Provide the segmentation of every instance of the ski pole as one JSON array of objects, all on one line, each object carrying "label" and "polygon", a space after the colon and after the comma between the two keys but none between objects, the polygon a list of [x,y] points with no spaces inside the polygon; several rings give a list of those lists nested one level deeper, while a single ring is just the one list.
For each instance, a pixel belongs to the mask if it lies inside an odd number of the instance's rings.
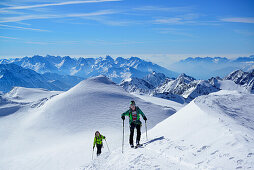
[{"label": "ski pole", "polygon": [[106,139],[105,139],[108,150],[110,153],[110,150],[107,143]]},{"label": "ski pole", "polygon": [[122,147],[122,154],[123,152],[124,140],[124,119],[123,122],[123,134]]},{"label": "ski pole", "polygon": [[93,160],[94,148],[93,149],[92,156],[92,160]]},{"label": "ski pole", "polygon": [[147,131],[147,125],[145,120],[146,133],[146,138],[148,142]]}]

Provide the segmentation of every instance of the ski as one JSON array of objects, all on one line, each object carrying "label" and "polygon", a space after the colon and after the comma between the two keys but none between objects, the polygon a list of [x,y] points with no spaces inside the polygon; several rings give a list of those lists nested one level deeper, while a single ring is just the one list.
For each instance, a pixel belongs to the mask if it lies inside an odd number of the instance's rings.
[{"label": "ski", "polygon": [[136,145],[134,148],[136,149],[143,146],[143,144],[138,144],[140,145]]}]

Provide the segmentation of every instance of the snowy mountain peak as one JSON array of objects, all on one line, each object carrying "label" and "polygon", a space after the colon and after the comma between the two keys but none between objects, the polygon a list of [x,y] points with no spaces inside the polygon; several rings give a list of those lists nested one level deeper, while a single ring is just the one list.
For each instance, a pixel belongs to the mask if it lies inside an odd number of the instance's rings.
[{"label": "snowy mountain peak", "polygon": [[142,93],[146,93],[148,94],[152,92],[152,90],[156,87],[154,86],[143,79],[138,78],[134,77],[132,78],[130,78],[125,80],[120,83],[120,87],[121,85],[125,90],[129,92]]},{"label": "snowy mountain peak", "polygon": [[232,72],[225,78],[228,79],[226,78],[235,79],[240,78],[246,73],[244,71],[240,70],[236,70]]},{"label": "snowy mountain peak", "polygon": [[114,60],[111,56],[107,55],[105,58],[105,60],[109,60],[110,62],[114,62]]},{"label": "snowy mountain peak", "polygon": [[219,81],[222,80],[220,77],[215,77],[217,78],[213,77],[209,79],[208,78],[208,82],[213,86],[219,88],[220,86]]},{"label": "snowy mountain peak", "polygon": [[196,79],[192,77],[187,75],[184,73],[183,73],[179,75],[176,80],[183,83],[188,83],[195,80]]},{"label": "snowy mountain peak", "polygon": [[114,82],[109,79],[109,78],[104,75],[98,75],[100,76],[93,77],[86,80],[83,80],[83,82],[91,82],[105,84],[116,84]]},{"label": "snowy mountain peak", "polygon": [[142,79],[146,81],[155,87],[159,86],[160,85],[164,82],[166,78],[165,74],[161,73],[156,73],[154,70],[153,72],[144,77],[144,78]]},{"label": "snowy mountain peak", "polygon": [[223,79],[226,80],[231,80],[237,84],[238,84],[244,87],[249,91],[252,93],[254,93],[254,70],[253,70],[250,72],[245,72],[241,70],[237,70],[231,73]]}]

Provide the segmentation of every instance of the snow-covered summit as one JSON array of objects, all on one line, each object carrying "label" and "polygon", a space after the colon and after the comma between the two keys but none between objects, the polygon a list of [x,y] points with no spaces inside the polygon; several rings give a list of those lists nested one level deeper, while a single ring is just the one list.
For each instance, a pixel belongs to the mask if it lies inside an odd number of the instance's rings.
[{"label": "snow-covered summit", "polygon": [[[135,100],[137,104],[147,116],[149,122],[148,129],[150,129],[163,120],[177,111],[172,107],[162,107],[157,104],[150,103],[128,93],[123,89],[104,76],[98,76],[83,81],[68,91],[44,100],[34,107],[27,105],[13,114],[0,117],[0,151],[1,155],[0,164],[0,169],[59,169],[64,170],[75,169],[90,161],[92,153],[92,144],[95,131],[99,130],[102,134],[106,136],[109,147],[113,150],[121,146],[122,132],[122,123],[121,114],[129,109],[129,104],[131,100]],[[24,101],[26,96],[29,100],[33,98],[32,94],[27,95],[22,95],[29,91],[31,92],[34,90],[23,89],[21,94],[21,88],[18,88],[8,95],[14,98],[17,96]],[[129,130],[129,122],[125,119],[125,128]],[[128,132],[125,135],[125,143],[128,143]],[[33,91],[36,93],[41,90],[38,89]],[[143,133],[145,126],[142,126]],[[33,95],[38,97],[40,93],[37,95]]]},{"label": "snow-covered summit", "polygon": [[192,77],[188,76],[184,74],[181,74],[179,77],[174,80],[169,80],[165,81],[162,85],[156,88],[155,93],[158,94],[168,93],[169,94],[173,93],[173,94],[181,96],[188,102],[201,95],[206,95],[212,92],[218,91],[219,89],[210,84],[208,81],[204,80],[196,80]]},{"label": "snow-covered summit", "polygon": [[123,81],[119,84],[122,87],[128,92],[133,93],[131,92],[137,93],[141,93],[150,94],[153,90],[155,87],[153,85],[142,79],[134,77],[135,78],[130,78]]},{"label": "snow-covered summit", "polygon": [[237,70],[231,73],[223,79],[227,80],[231,80],[237,84],[238,84],[244,87],[249,91],[252,93],[254,93],[254,70],[253,70],[250,72],[245,72],[241,70]]},{"label": "snow-covered summit", "polygon": [[154,71],[153,72],[144,77],[143,80],[147,81],[149,83],[155,87],[157,87],[162,84],[165,80],[166,78],[165,74],[161,73],[158,73]]}]

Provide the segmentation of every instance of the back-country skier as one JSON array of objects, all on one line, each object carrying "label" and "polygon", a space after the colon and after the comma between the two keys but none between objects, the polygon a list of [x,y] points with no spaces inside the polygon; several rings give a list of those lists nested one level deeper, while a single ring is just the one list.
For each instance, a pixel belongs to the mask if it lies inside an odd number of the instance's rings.
[{"label": "back-country skier", "polygon": [[145,115],[137,105],[136,107],[135,101],[131,101],[129,110],[128,110],[121,115],[121,117],[124,121],[125,117],[125,116],[129,116],[130,129],[130,133],[129,142],[132,149],[134,147],[133,142],[134,129],[136,128],[137,129],[136,146],[136,147],[140,146],[140,141],[141,133],[140,128],[141,130],[142,122],[140,120],[140,116],[141,114],[143,118],[146,122],[147,119]]},{"label": "back-country skier", "polygon": [[93,151],[96,144],[97,150],[97,155],[98,157],[101,153],[101,151],[103,144],[102,140],[104,140],[102,139],[106,140],[106,137],[102,135],[101,135],[99,131],[96,131],[95,134],[93,146]]}]

